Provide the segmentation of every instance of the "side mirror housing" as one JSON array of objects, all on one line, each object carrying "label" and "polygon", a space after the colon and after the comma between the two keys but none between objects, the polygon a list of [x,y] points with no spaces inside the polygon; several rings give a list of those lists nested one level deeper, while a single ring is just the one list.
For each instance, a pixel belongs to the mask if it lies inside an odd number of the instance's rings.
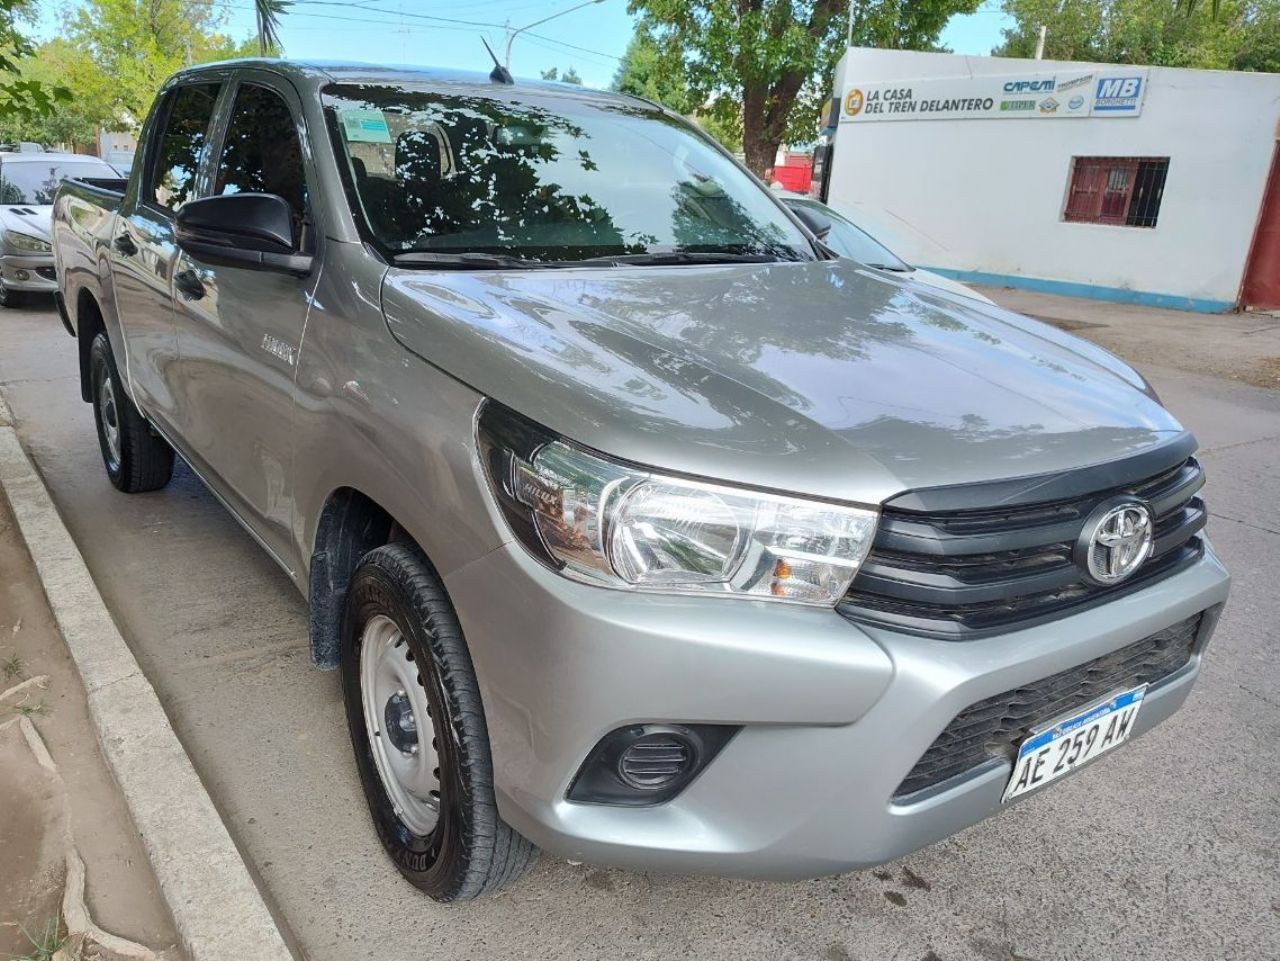
[{"label": "side mirror housing", "polygon": [[311,272],[313,257],[296,251],[292,213],[287,201],[278,195],[259,193],[236,193],[191,200],[178,210],[175,222],[175,241],[182,250],[201,263],[304,275]]},{"label": "side mirror housing", "polygon": [[802,206],[797,205],[789,207],[795,215],[818,240],[825,240],[832,228],[832,223],[828,218],[813,210]]}]

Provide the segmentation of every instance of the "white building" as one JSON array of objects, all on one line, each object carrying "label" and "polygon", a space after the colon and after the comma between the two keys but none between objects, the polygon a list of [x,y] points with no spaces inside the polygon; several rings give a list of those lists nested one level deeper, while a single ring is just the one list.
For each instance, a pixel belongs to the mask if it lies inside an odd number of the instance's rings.
[{"label": "white building", "polygon": [[960,279],[1119,301],[1215,312],[1239,306],[1280,307],[1280,170],[1276,169],[1276,142],[1280,134],[1280,75],[1010,59],[851,48],[836,70],[839,113],[828,191],[829,202],[860,214],[906,259]]}]

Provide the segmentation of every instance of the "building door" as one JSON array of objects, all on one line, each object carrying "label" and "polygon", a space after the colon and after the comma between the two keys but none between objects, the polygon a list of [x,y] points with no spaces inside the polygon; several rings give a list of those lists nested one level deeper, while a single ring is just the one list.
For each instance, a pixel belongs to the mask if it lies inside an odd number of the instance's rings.
[{"label": "building door", "polygon": [[1280,143],[1274,154],[1242,287],[1242,306],[1265,310],[1280,310]]}]

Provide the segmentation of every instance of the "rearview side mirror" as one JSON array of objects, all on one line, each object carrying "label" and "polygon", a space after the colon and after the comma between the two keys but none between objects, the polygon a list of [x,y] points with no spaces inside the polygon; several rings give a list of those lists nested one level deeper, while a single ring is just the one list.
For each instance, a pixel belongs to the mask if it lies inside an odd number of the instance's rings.
[{"label": "rearview side mirror", "polygon": [[175,222],[175,240],[179,247],[196,261],[206,264],[304,275],[311,272],[313,257],[296,252],[292,213],[287,201],[278,195],[259,193],[236,193],[191,200],[178,209]]},{"label": "rearview side mirror", "polygon": [[824,240],[832,230],[833,224],[828,218],[813,210],[797,205],[789,207],[795,215],[818,240]]}]

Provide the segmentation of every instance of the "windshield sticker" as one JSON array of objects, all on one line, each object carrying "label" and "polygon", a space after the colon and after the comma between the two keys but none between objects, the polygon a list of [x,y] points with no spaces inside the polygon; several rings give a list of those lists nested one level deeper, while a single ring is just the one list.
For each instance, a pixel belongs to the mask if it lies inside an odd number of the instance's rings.
[{"label": "windshield sticker", "polygon": [[339,114],[345,138],[349,142],[359,142],[388,144],[392,142],[387,122],[381,111],[377,110],[352,108],[341,110]]}]

